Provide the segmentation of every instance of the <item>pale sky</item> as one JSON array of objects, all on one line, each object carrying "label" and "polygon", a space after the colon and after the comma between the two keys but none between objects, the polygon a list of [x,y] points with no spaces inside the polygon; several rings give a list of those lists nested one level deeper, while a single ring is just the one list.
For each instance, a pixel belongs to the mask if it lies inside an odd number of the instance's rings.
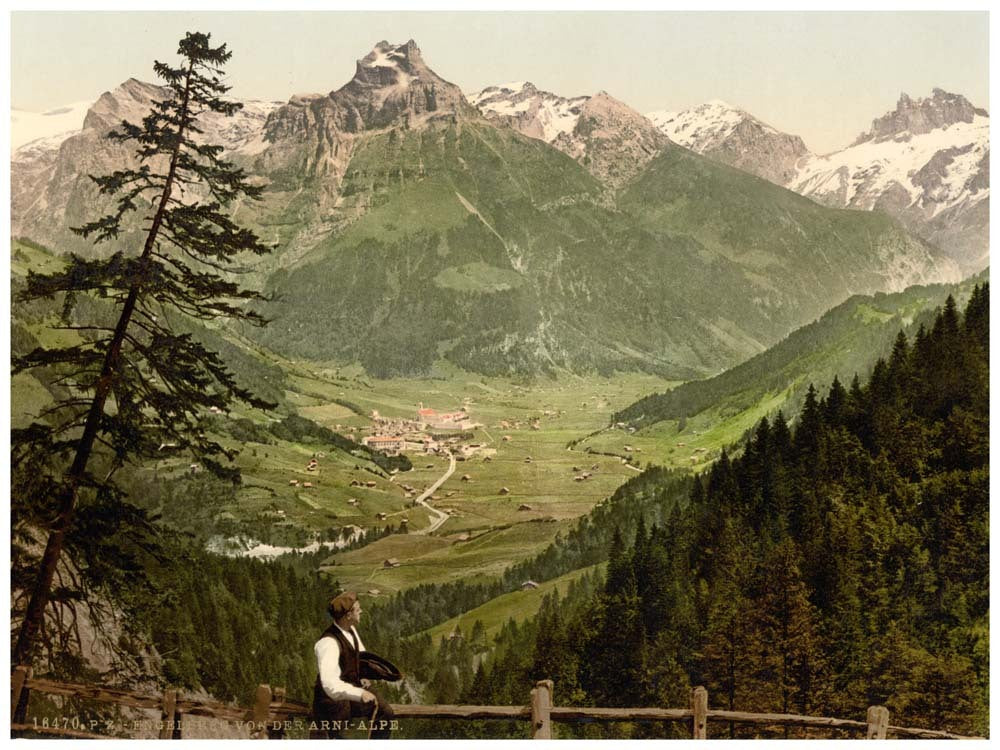
[{"label": "pale sky", "polygon": [[965,95],[974,105],[988,109],[988,17],[986,12],[856,12],[846,13],[746,12],[368,12],[82,12],[14,12],[11,17],[11,107],[40,112],[74,102],[91,100],[130,77],[153,82],[152,60],[174,61],[177,40],[188,30],[211,32],[215,41],[228,43],[234,54],[227,68],[233,97],[287,100],[293,93],[330,92],[350,80],[356,64],[380,39],[398,44],[414,38],[431,69],[468,92],[508,81],[526,80],[565,97],[605,91],[641,112],[685,108],[720,98],[787,132],[800,135],[812,151],[822,153],[845,147],[877,117],[892,109],[902,91],[914,98],[929,96],[934,86]]}]

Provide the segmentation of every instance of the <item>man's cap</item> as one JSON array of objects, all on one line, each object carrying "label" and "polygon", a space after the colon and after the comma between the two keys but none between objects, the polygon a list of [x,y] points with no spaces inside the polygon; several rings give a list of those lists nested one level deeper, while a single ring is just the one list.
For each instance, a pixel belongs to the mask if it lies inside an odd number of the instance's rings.
[{"label": "man's cap", "polygon": [[371,652],[363,651],[359,654],[360,669],[359,670],[359,676],[364,679],[375,680],[382,680],[392,682],[402,679],[402,675],[399,669],[393,664],[386,659]]},{"label": "man's cap", "polygon": [[351,590],[340,594],[332,598],[328,605],[328,613],[336,620],[340,619],[349,612],[350,612],[357,600],[357,594]]}]

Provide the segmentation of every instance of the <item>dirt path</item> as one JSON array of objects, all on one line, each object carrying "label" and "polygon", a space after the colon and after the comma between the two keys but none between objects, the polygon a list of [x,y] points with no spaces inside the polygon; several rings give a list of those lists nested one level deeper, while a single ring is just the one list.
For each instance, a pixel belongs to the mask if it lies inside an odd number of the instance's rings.
[{"label": "dirt path", "polygon": [[446,513],[435,508],[426,502],[426,499],[430,497],[454,472],[456,468],[456,460],[454,455],[449,453],[450,464],[446,472],[433,484],[415,499],[415,502],[425,507],[431,514],[433,518],[431,524],[426,528],[412,533],[422,535],[426,535],[431,533],[438,529],[449,517]]}]

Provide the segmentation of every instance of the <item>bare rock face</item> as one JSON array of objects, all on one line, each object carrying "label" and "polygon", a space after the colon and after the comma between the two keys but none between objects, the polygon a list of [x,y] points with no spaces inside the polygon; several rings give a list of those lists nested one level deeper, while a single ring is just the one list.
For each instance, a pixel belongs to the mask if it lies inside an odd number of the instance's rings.
[{"label": "bare rock face", "polygon": [[909,136],[925,134],[937,129],[943,129],[955,123],[972,123],[976,116],[988,116],[986,110],[974,107],[963,95],[949,93],[934,87],[931,97],[913,100],[906,93],[902,93],[894,110],[873,121],[870,131],[861,134],[851,146],[867,142],[879,142],[902,135]]},{"label": "bare rock face", "polygon": [[477,111],[468,104],[459,88],[436,75],[425,63],[415,41],[411,40],[405,44],[393,46],[382,40],[368,55],[358,61],[355,75],[347,84],[325,96],[315,94],[293,96],[288,103],[274,112],[266,127],[266,139],[272,143],[288,140],[309,141],[319,138],[331,138],[336,135],[354,135],[395,126],[415,128],[435,119],[453,120],[463,116],[479,117]]},{"label": "bare rock face", "polygon": [[84,119],[83,130],[92,129],[104,134],[116,127],[124,120],[139,125],[143,118],[149,113],[151,104],[155,100],[163,99],[168,91],[163,87],[139,81],[131,77],[113,91],[103,93],[88,111]]},{"label": "bare rock face", "polygon": [[740,122],[734,129],[732,136],[712,151],[711,156],[732,166],[748,171],[777,184],[784,184],[795,172],[795,165],[800,158],[809,153],[801,137],[776,131],[758,120],[748,117]]},{"label": "bare rock face", "polygon": [[394,125],[402,119],[412,127],[424,120],[470,113],[470,108],[459,88],[441,78],[425,64],[421,52],[413,40],[409,40],[405,45],[393,46],[382,40],[364,59],[358,61],[355,76],[349,83],[330,95],[341,103],[346,111],[354,115],[350,124],[356,129],[372,129]]},{"label": "bare rock face", "polygon": [[467,101],[459,88],[436,74],[425,62],[416,43],[412,40],[396,46],[382,40],[357,63],[355,75],[347,84],[327,94],[298,94],[270,114],[259,141],[243,149],[248,170],[267,180],[269,197],[265,222],[291,227],[276,240],[296,249],[282,261],[287,263],[308,252],[319,240],[356,219],[370,208],[371,195],[361,194],[346,196],[341,193],[345,174],[358,143],[370,135],[393,129],[420,130],[482,117]]},{"label": "bare rock face", "polygon": [[579,119],[571,132],[557,137],[553,144],[579,161],[593,174],[613,188],[618,188],[641,171],[643,167],[669,142],[647,118],[602,90],[586,101],[582,107]]},{"label": "bare rock face", "polygon": [[[367,209],[363,202],[342,201],[339,190],[357,138],[391,127],[422,128],[437,122],[482,117],[465,99],[459,88],[436,75],[426,64],[413,40],[399,46],[381,42],[357,64],[356,74],[346,85],[328,94],[295,95],[285,104],[249,100],[233,118],[210,113],[199,122],[204,132],[197,140],[223,145],[229,158],[268,185],[268,197],[261,212],[264,225],[297,228],[279,231],[273,238],[282,244],[295,244],[305,252],[316,240]],[[82,253],[102,252],[67,230],[95,216],[95,207],[104,205],[88,175],[103,174],[133,163],[134,146],[114,143],[103,137],[123,120],[138,124],[149,112],[153,101],[166,97],[166,89],[131,78],[98,99],[87,112],[81,131],[62,140],[27,146],[15,153],[12,183],[12,233]],[[290,208],[308,182],[309,198]]]}]

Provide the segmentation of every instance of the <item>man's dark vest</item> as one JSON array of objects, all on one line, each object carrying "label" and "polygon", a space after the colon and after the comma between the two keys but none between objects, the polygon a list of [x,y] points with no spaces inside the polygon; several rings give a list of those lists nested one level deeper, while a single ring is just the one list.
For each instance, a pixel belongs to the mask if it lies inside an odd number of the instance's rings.
[{"label": "man's dark vest", "polygon": [[[320,637],[331,637],[337,640],[339,648],[339,664],[342,681],[361,687],[359,653],[355,648],[353,644],[334,623]],[[330,698],[323,689],[320,676],[318,674],[314,688],[313,715],[315,719],[346,720],[351,717],[351,700],[335,700]]]}]

